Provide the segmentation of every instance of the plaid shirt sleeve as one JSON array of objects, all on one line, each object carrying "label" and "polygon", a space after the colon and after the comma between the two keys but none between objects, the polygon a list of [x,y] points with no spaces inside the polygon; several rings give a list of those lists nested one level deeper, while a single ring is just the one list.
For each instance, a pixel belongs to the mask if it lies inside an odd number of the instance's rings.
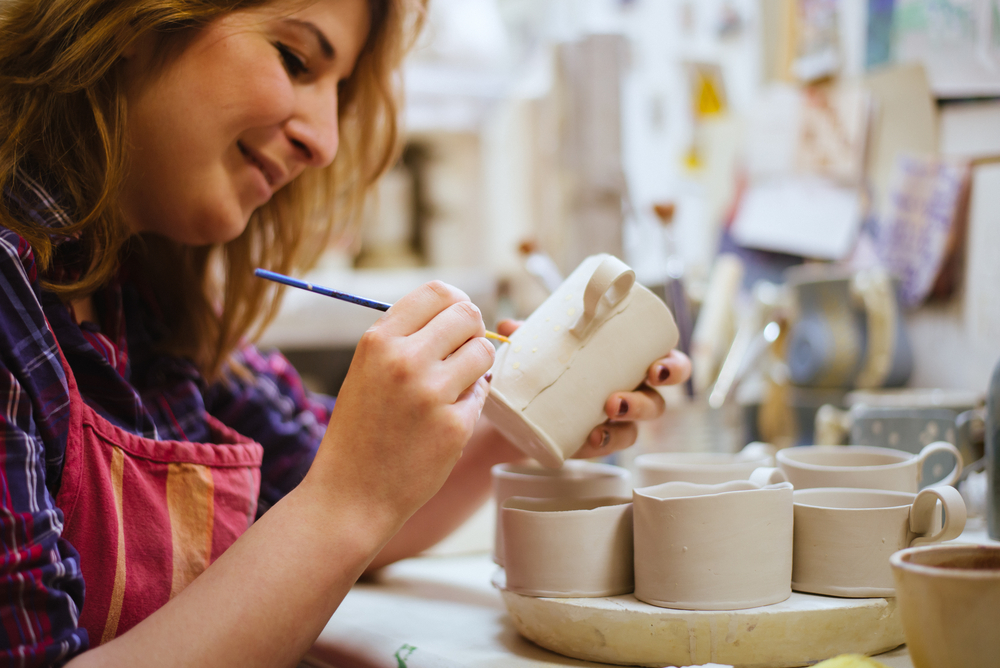
[{"label": "plaid shirt sleeve", "polygon": [[15,234],[0,227],[0,435],[0,630],[0,666],[48,666],[61,665],[88,647],[87,632],[77,627],[78,613],[83,603],[84,585],[76,550],[61,537],[63,518],[48,487],[61,469],[68,423],[69,394],[53,334],[48,327],[37,294],[38,285],[30,246]]},{"label": "plaid shirt sleeve", "polygon": [[248,373],[239,374],[231,372],[226,379],[211,386],[205,394],[206,408],[217,418],[240,433],[261,443],[264,449],[261,476],[261,487],[257,513],[258,517],[290,491],[302,480],[313,460],[327,426],[334,403],[334,398],[307,391],[298,373],[283,355],[275,351],[263,353],[251,345],[246,345],[235,353],[234,361]]}]

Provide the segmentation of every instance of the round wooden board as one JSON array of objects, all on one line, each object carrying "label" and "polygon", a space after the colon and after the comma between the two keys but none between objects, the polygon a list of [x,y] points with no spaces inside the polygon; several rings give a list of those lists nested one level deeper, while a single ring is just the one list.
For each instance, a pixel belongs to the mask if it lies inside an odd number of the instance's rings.
[{"label": "round wooden board", "polygon": [[629,595],[601,598],[537,598],[506,591],[503,569],[492,578],[518,631],[529,640],[549,650],[578,659],[623,665],[652,666],[685,666],[709,663],[728,664],[742,668],[779,668],[808,665],[844,653],[877,654],[897,647],[906,642],[895,598],[838,598],[793,592],[790,598],[778,604],[736,611],[691,611],[662,608],[646,604]]}]

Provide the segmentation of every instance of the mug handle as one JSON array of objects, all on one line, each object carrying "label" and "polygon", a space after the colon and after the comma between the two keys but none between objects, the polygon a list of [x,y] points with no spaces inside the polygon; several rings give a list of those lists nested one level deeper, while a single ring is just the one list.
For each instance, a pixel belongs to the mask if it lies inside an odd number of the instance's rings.
[{"label": "mug handle", "polygon": [[961,455],[957,448],[949,442],[945,441],[938,441],[929,444],[922,449],[918,455],[919,465],[919,475],[922,475],[924,462],[932,454],[943,451],[950,452],[954,457],[956,461],[955,465],[952,471],[944,478],[929,485],[927,487],[953,486],[958,480],[962,472],[964,463]]},{"label": "mug handle", "polygon": [[[967,509],[961,494],[951,486],[927,487],[919,493],[911,506],[909,520],[910,531],[919,535],[911,541],[910,546],[940,542],[958,537],[964,529],[967,517]],[[937,501],[941,501],[945,513],[944,524],[936,534],[929,536],[925,535],[931,531],[934,520]]]},{"label": "mug handle", "polygon": [[630,267],[614,256],[606,256],[600,263],[592,275],[585,289],[583,300],[584,306],[583,312],[569,331],[579,338],[583,338],[586,334],[594,320],[600,300],[605,297],[612,307],[617,304],[628,295],[635,282],[635,273]]},{"label": "mug handle", "polygon": [[773,467],[758,467],[750,475],[749,481],[761,487],[784,482],[787,482],[787,478],[779,468]]}]

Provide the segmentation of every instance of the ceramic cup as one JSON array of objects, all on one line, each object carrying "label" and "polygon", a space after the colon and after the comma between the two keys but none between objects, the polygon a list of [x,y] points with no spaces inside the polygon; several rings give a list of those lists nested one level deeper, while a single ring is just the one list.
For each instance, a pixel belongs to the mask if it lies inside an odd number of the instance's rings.
[{"label": "ceramic cup", "polygon": [[896,552],[890,559],[907,646],[914,668],[996,668],[1000,660],[1000,545],[949,544],[915,547]]},{"label": "ceramic cup", "polygon": [[593,497],[581,499],[537,499],[511,496],[502,503],[500,516],[504,537],[504,559],[507,590],[524,595],[546,597],[598,597],[619,595],[633,591],[633,535],[631,498],[625,497]]},{"label": "ceramic cup", "polygon": [[961,474],[963,463],[960,453],[952,443],[941,441],[927,445],[917,455],[893,449],[867,446],[798,446],[779,450],[775,456],[778,467],[787,479],[797,490],[820,487],[843,487],[887,490],[916,493],[921,485],[924,461],[937,453],[948,452],[954,457],[954,467],[944,478],[931,482],[934,486],[953,485]]},{"label": "ceramic cup", "polygon": [[636,474],[636,487],[645,487],[670,482],[688,482],[702,484],[716,484],[737,480],[747,480],[756,468],[773,466],[775,447],[757,441],[745,446],[740,452],[734,453],[703,452],[699,453],[685,452],[670,452],[650,453],[637,456],[633,463]]},{"label": "ceramic cup", "polygon": [[574,498],[610,496],[627,497],[631,494],[631,477],[629,471],[622,467],[580,460],[569,460],[561,469],[551,469],[536,465],[498,464],[491,469],[496,516],[493,560],[503,567],[504,541],[500,517],[503,500],[513,496],[536,498]]},{"label": "ceramic cup", "polygon": [[[914,545],[944,541],[957,537],[965,527],[966,509],[960,493],[952,487],[945,486],[925,489],[918,494],[890,491],[847,488],[823,488],[796,490],[794,494],[794,551],[791,587],[797,591],[844,597],[880,597],[895,596],[895,590],[888,558],[896,551]],[[944,510],[943,527],[937,507],[939,500]]]},{"label": "ceramic cup", "polygon": [[650,364],[668,353],[678,342],[678,332],[668,308],[654,293],[635,282],[634,272],[617,258],[604,254],[589,257],[537,308],[498,351],[492,369],[491,389],[483,411],[509,440],[544,466],[558,467],[583,445],[592,429],[606,420],[604,405],[611,393],[635,389],[645,378]]},{"label": "ceramic cup", "polygon": [[793,530],[792,487],[788,482],[764,485],[751,481],[731,481],[716,485],[671,482],[633,490],[635,570],[635,598],[656,606],[690,610],[735,610],[773,604],[787,599],[791,595],[792,547]]}]

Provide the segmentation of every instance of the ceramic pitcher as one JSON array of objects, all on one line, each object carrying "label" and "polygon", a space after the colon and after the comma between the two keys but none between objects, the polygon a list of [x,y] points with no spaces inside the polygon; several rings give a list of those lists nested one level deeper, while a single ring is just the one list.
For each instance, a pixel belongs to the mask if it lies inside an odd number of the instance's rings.
[{"label": "ceramic pitcher", "polygon": [[779,603],[791,595],[793,530],[792,485],[786,482],[763,484],[756,480],[736,481],[715,485],[674,482],[633,490],[635,573],[635,598],[656,606],[692,610],[734,610]]},{"label": "ceramic pitcher", "polygon": [[556,468],[583,445],[592,428],[605,421],[604,404],[612,392],[633,390],[644,380],[650,363],[668,354],[678,341],[678,332],[668,308],[656,295],[636,282],[634,272],[618,258],[604,254],[588,257],[498,350],[492,370],[491,389],[483,411],[503,434],[517,446],[544,466]]}]

